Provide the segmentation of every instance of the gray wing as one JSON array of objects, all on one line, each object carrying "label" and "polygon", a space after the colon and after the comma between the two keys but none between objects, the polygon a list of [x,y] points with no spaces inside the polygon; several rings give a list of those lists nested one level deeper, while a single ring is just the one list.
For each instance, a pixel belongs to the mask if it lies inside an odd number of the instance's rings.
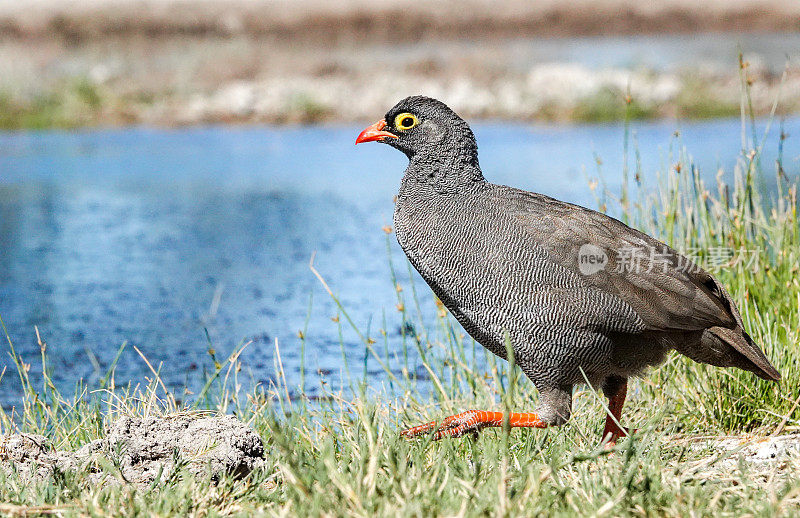
[{"label": "gray wing", "polygon": [[[579,278],[585,286],[596,288],[598,292],[632,309],[638,316],[648,330],[681,331],[701,330],[716,326],[734,328],[741,324],[736,309],[726,292],[711,275],[668,246],[604,214],[544,196],[502,186],[497,189],[498,200],[511,201],[511,213],[532,236],[532,240],[549,258]],[[587,252],[598,251],[605,253],[608,262],[601,268],[591,268],[580,262]],[[594,247],[586,249],[580,250],[585,244]]]}]

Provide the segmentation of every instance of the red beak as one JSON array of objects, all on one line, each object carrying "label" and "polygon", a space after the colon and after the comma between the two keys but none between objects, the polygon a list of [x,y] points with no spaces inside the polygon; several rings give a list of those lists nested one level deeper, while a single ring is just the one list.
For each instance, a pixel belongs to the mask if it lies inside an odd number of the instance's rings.
[{"label": "red beak", "polygon": [[381,118],[381,120],[363,130],[358,136],[355,142],[357,144],[365,142],[377,141],[381,141],[385,138],[398,138],[397,136],[387,131],[382,131],[386,126],[385,120]]}]

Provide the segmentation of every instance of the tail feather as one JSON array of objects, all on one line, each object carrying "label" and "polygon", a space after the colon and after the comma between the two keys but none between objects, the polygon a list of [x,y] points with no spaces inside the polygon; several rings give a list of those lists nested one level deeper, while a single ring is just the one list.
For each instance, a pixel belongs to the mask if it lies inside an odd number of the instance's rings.
[{"label": "tail feather", "polygon": [[743,355],[749,362],[748,369],[760,377],[767,380],[778,381],[781,379],[781,374],[770,362],[759,347],[746,332],[741,329],[732,329],[721,327],[711,327],[707,331]]}]

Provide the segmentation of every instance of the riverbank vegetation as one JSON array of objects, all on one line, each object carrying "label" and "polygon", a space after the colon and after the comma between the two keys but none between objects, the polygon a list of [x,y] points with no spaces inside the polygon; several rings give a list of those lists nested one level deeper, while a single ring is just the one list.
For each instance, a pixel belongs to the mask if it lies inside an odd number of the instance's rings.
[{"label": "riverbank vegetation", "polygon": [[[369,73],[335,69],[314,77],[298,76],[227,82],[196,91],[186,85],[146,84],[123,75],[99,78],[102,72],[67,77],[51,83],[25,86],[0,84],[0,130],[32,130],[136,125],[179,126],[203,124],[318,124],[363,121],[391,105],[401,93],[422,93],[453,100],[454,109],[468,118],[571,123],[604,123],[632,119],[708,119],[734,116],[740,111],[737,80],[724,74],[690,71],[683,73],[618,69],[593,70],[577,64],[539,64],[524,72],[504,70],[487,77],[478,58],[469,63],[467,72],[436,68],[420,74],[417,63],[403,63],[404,74],[399,80],[389,71],[373,70]],[[750,81],[759,85],[752,109],[759,116],[768,116],[772,99],[784,89],[784,113],[795,113],[800,102],[795,86],[800,82],[800,70],[792,69],[782,78],[762,69],[748,72]],[[348,103],[351,97],[365,97],[370,101],[354,108]],[[581,89],[566,93],[563,84],[581,84]],[[387,93],[385,98],[374,96],[377,81],[386,83],[376,88]]]}]

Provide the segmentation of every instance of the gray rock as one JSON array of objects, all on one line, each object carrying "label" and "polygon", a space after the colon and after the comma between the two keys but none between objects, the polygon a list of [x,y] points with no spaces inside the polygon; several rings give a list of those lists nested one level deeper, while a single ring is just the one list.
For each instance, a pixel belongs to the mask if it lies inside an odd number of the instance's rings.
[{"label": "gray rock", "polygon": [[0,454],[6,459],[18,463],[36,461],[54,451],[52,445],[46,437],[36,434],[23,433],[5,436],[0,444]]},{"label": "gray rock", "polygon": [[16,472],[25,480],[47,478],[53,474],[56,458],[56,454],[50,441],[42,435],[23,433],[5,436],[0,439],[0,468],[6,476],[11,476]]},{"label": "gray rock", "polygon": [[0,469],[9,477],[15,472],[24,480],[39,480],[51,477],[56,469],[62,472],[88,472],[91,483],[118,480],[114,475],[98,469],[100,457],[107,459],[112,464],[119,466],[122,480],[139,485],[152,483],[157,477],[164,481],[181,468],[197,476],[209,474],[213,480],[225,474],[243,477],[263,464],[263,444],[260,437],[248,426],[232,416],[206,416],[194,414],[177,414],[166,416],[141,418],[129,417],[121,418],[110,425],[105,438],[90,442],[76,451],[56,451],[46,437],[33,434],[14,434],[0,438],[0,461]]},{"label": "gray rock", "polygon": [[123,476],[129,481],[139,483],[149,483],[162,471],[162,478],[172,473],[177,466],[184,465],[192,474],[203,475],[209,470],[213,479],[225,473],[237,476],[244,476],[263,463],[263,444],[260,438],[253,430],[233,416],[209,417],[199,417],[184,415],[175,416],[140,418],[124,417],[113,424],[107,437],[107,448],[110,454],[119,456]]}]

